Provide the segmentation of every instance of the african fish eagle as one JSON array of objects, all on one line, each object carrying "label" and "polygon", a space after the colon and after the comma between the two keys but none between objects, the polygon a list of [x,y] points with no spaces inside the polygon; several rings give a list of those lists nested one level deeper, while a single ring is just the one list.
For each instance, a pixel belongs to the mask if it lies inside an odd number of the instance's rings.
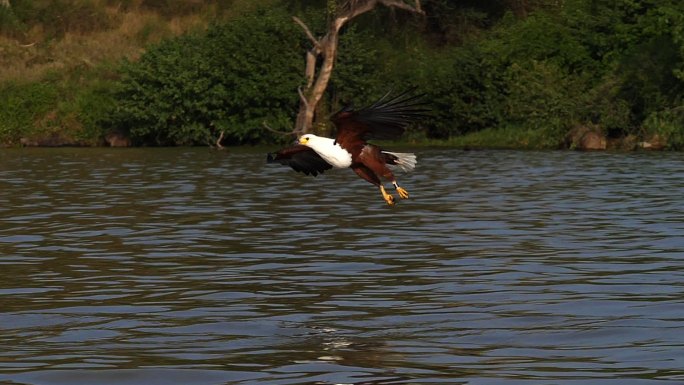
[{"label": "african fish eagle", "polygon": [[412,171],[416,164],[416,156],[411,153],[400,153],[385,151],[375,145],[367,143],[367,139],[393,139],[402,135],[409,123],[425,116],[427,111],[420,99],[424,95],[412,95],[412,91],[407,91],[393,97],[388,93],[371,105],[357,110],[350,107],[345,107],[330,118],[337,130],[335,139],[308,134],[299,137],[296,144],[267,155],[267,163],[278,163],[290,166],[295,171],[314,176],[332,168],[350,168],[360,177],[378,187],[386,203],[391,206],[395,204],[395,198],[385,190],[381,178],[391,181],[399,196],[403,199],[409,198],[408,192],[397,184],[392,168],[397,168],[403,171]]}]

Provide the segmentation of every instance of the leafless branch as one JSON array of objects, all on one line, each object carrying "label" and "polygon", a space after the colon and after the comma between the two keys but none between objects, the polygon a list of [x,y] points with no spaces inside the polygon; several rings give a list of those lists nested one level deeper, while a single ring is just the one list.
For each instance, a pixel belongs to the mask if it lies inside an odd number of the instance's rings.
[{"label": "leafless branch", "polygon": [[316,39],[308,27],[302,20],[295,16],[291,18],[299,25],[303,28],[306,35],[311,41],[315,48],[319,51],[321,50],[321,45],[318,39]]},{"label": "leafless branch", "polygon": [[400,0],[377,0],[382,4],[387,7],[392,7],[397,8],[416,13],[424,14],[421,7],[420,0],[416,0],[415,3],[416,4],[414,7]]},{"label": "leafless branch", "polygon": [[295,135],[297,134],[293,131],[288,132],[284,131],[277,130],[272,128],[264,121],[265,122],[262,122],[263,127],[272,132],[283,136],[290,135]]},{"label": "leafless branch", "polygon": [[424,15],[420,0],[413,0],[414,6],[404,0],[348,0],[340,2],[334,13],[334,17],[329,19],[326,34],[319,39],[315,38],[307,26],[297,16],[292,19],[303,28],[307,36],[313,43],[314,47],[307,52],[305,73],[307,84],[304,92],[301,87],[297,89],[300,97],[300,107],[295,126],[294,133],[304,133],[311,129],[315,113],[316,106],[323,96],[331,77],[337,53],[340,31],[345,24],[354,18],[375,8],[378,4],[391,8],[396,8],[419,14]]},{"label": "leafless branch", "polygon": [[223,140],[225,132],[226,131],[222,130],[217,140],[216,141],[216,147],[220,150],[224,149],[224,146],[221,145],[221,141]]},{"label": "leafless branch", "polygon": [[347,0],[341,8],[342,12],[337,15],[337,21],[341,25],[345,24],[348,20],[367,12],[375,8],[377,4],[381,4],[389,8],[397,8],[415,13],[424,14],[422,9],[420,0],[415,0],[415,5],[412,6],[402,0]]},{"label": "leafless branch", "polygon": [[301,86],[299,87],[298,88],[298,93],[300,97],[301,102],[305,105],[306,108],[309,108],[309,104],[307,99],[302,90]]},{"label": "leafless branch", "polygon": [[346,23],[349,20],[359,15],[367,12],[371,10],[375,7],[378,0],[348,0],[342,8],[344,12],[341,12],[336,18],[335,23],[340,27]]}]

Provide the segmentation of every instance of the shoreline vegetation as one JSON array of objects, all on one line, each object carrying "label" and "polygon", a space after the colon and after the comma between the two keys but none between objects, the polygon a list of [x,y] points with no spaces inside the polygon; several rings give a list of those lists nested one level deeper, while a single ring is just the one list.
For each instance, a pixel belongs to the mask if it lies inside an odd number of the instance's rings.
[{"label": "shoreline vegetation", "polygon": [[[402,144],[469,148],[617,150],[684,150],[684,28],[684,3],[677,0],[651,1],[619,0],[515,0],[495,2],[452,0],[423,0],[424,17],[379,8],[352,21],[342,32],[335,70],[324,99],[317,108],[314,133],[329,134],[328,116],[349,102],[361,106],[392,89],[418,88],[433,112],[430,118],[408,131]],[[291,16],[304,20],[316,36],[322,35],[327,21],[345,1],[337,0],[51,0],[13,0],[0,2],[0,147],[45,146],[228,146],[284,143],[292,138],[276,132],[289,132],[293,128],[299,104],[298,88],[305,82],[305,54],[311,43]]]}]

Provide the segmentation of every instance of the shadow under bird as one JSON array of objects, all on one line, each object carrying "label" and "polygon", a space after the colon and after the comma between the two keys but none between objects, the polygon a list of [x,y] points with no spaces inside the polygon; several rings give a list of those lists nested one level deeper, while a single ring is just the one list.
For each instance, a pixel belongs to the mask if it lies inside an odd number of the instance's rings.
[{"label": "shadow under bird", "polygon": [[294,170],[314,177],[332,168],[350,168],[360,177],[378,187],[387,205],[395,205],[395,197],[387,192],[382,182],[383,178],[391,182],[401,199],[409,198],[408,192],[398,185],[393,170],[412,171],[416,165],[416,154],[385,151],[379,147],[366,141],[372,139],[395,139],[400,137],[410,123],[426,116],[428,111],[422,101],[423,94],[414,95],[412,91],[407,91],[394,96],[388,93],[372,104],[357,110],[347,106],[330,117],[336,128],[336,138],[330,138],[307,134],[300,136],[296,144],[267,155],[267,163],[278,163],[289,166]]}]

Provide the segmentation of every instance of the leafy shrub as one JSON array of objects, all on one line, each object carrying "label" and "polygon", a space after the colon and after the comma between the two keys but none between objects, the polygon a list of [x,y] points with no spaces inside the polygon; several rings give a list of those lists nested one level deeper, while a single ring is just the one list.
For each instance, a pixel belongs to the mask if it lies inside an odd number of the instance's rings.
[{"label": "leafy shrub", "polygon": [[133,139],[139,142],[159,145],[212,143],[222,130],[228,143],[252,143],[271,136],[263,127],[264,121],[277,128],[291,126],[298,104],[297,87],[302,79],[302,41],[298,30],[288,17],[277,11],[262,12],[223,24],[211,26],[206,33],[189,35],[165,41],[147,51],[138,62],[128,63],[122,68],[123,80],[116,94],[118,107],[107,125],[130,132]]},{"label": "leafy shrub", "polygon": [[16,143],[25,134],[33,130],[36,121],[53,107],[59,95],[56,87],[51,82],[46,82],[23,84],[13,82],[4,84],[0,89],[0,132],[0,141],[8,143]]},{"label": "leafy shrub", "polygon": [[64,122],[64,129],[71,130],[70,135],[82,143],[98,144],[106,133],[106,128],[101,124],[103,117],[107,116],[115,102],[112,89],[115,85],[115,80],[108,77],[108,69],[97,68],[91,70],[82,81],[69,80],[67,85],[69,97],[61,100],[58,104],[58,112],[63,116],[72,118]]},{"label": "leafy shrub", "polygon": [[528,129],[544,131],[548,146],[553,147],[558,146],[562,141],[567,131],[578,122],[582,105],[582,96],[584,92],[584,86],[576,76],[571,76],[552,63],[534,61],[512,64],[506,72],[506,81],[509,93],[507,99],[507,121],[511,124]]},{"label": "leafy shrub", "polygon": [[646,138],[651,137],[658,136],[662,138],[666,144],[667,148],[673,150],[684,150],[684,105],[670,109],[652,113],[644,120],[643,127]]},{"label": "leafy shrub", "polygon": [[445,138],[455,135],[460,135],[499,125],[502,118],[504,97],[506,92],[500,65],[485,52],[474,46],[467,46],[453,49],[445,54],[437,53],[433,57],[428,57],[425,63],[428,67],[423,72],[425,78],[423,82],[433,103],[433,120],[427,132],[430,137]]},{"label": "leafy shrub", "polygon": [[19,36],[24,29],[24,26],[20,19],[16,16],[12,8],[0,6],[0,34],[15,37]]}]

